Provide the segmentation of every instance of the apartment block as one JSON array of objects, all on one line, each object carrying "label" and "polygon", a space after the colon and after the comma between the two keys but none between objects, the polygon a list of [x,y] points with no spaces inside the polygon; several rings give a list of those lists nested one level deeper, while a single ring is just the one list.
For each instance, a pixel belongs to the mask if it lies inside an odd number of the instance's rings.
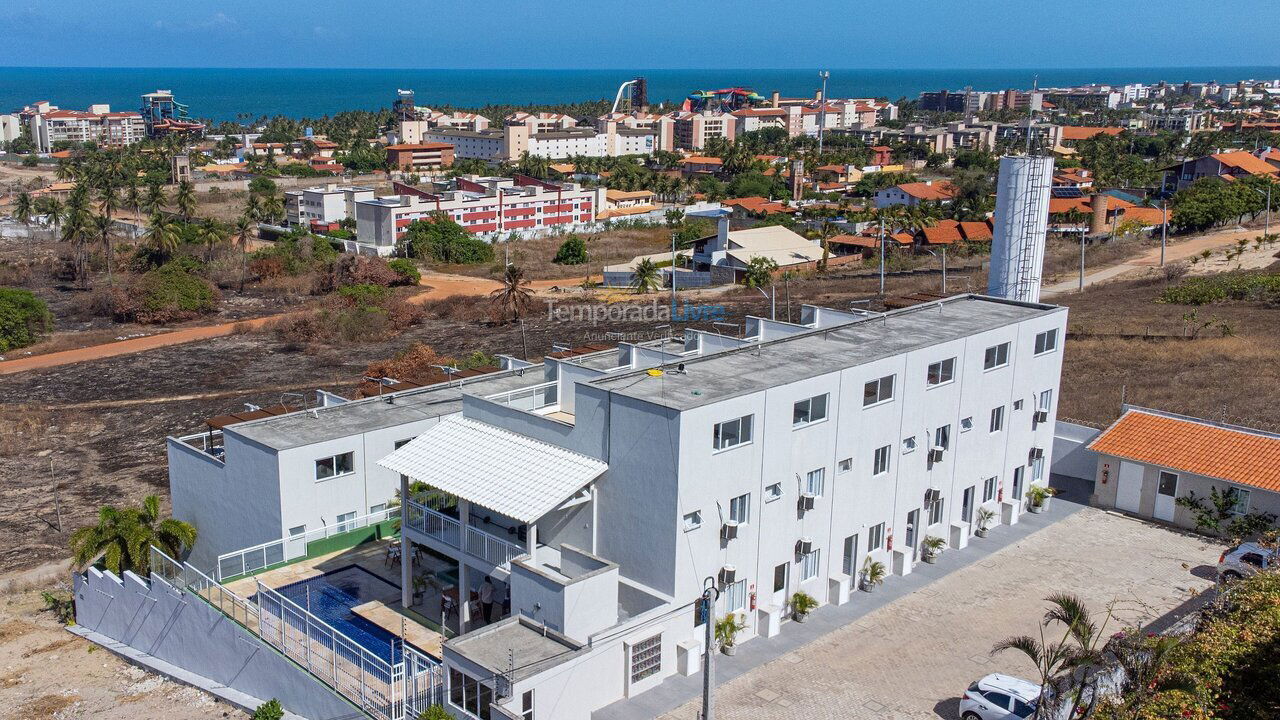
[{"label": "apartment block", "polygon": [[513,178],[465,176],[456,179],[444,189],[429,192],[397,184],[401,194],[358,201],[354,204],[358,238],[363,243],[386,249],[394,248],[412,222],[429,217],[438,212],[443,213],[472,233],[484,235],[515,232],[529,234],[557,228],[570,229],[582,224],[592,223],[604,207],[604,188],[585,189],[575,183],[550,183],[518,175]]},{"label": "apartment block", "polygon": [[701,112],[678,111],[668,114],[672,124],[671,135],[674,149],[699,150],[703,149],[708,141],[714,138],[722,138],[732,141],[738,133],[738,123],[736,115],[708,110]]},{"label": "apartment block", "polygon": [[453,164],[455,151],[453,144],[438,142],[426,142],[424,143],[406,143],[391,145],[386,148],[389,165],[402,171],[415,172],[429,172],[450,168]]},{"label": "apartment block", "polygon": [[147,137],[146,125],[141,114],[137,112],[112,112],[109,105],[99,104],[90,106],[87,112],[60,109],[45,102],[26,107],[21,115],[27,122],[31,138],[38,151],[44,153],[51,152],[55,143],[68,142],[80,144],[93,142],[102,147],[118,148],[136,143]]},{"label": "apartment block", "polygon": [[355,202],[374,199],[375,193],[374,188],[359,186],[345,186],[332,183],[326,185],[284,192],[284,201],[288,225],[310,225],[314,223],[326,225],[340,222],[355,215]]}]

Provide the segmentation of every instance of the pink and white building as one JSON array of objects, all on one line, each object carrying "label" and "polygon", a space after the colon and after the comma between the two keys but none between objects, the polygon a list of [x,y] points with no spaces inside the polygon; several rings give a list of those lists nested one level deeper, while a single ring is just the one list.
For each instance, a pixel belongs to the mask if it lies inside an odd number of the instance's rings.
[{"label": "pink and white building", "polygon": [[20,115],[27,123],[32,140],[39,152],[50,153],[57,142],[70,142],[79,144],[93,142],[102,147],[124,147],[147,138],[145,122],[139,112],[112,112],[109,105],[101,104],[91,105],[87,112],[60,109],[43,100],[25,108]]}]

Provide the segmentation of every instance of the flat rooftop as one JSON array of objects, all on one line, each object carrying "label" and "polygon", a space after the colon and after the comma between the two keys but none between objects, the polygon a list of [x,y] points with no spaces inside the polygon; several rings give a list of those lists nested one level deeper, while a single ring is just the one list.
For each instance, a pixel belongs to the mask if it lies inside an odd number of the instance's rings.
[{"label": "flat rooftop", "polygon": [[583,646],[522,616],[516,616],[449,640],[444,645],[445,651],[451,651],[497,674],[506,672],[510,660],[514,657],[515,674],[511,679],[517,682],[568,660],[582,650]]},{"label": "flat rooftop", "polygon": [[666,372],[656,378],[643,371],[631,371],[593,379],[590,384],[623,395],[673,409],[684,410],[810,378],[1021,322],[1027,319],[1067,312],[1067,308],[1041,304],[1020,303],[975,295],[962,295],[926,305],[918,305],[827,329],[820,329],[727,351],[683,359],[685,373]]},{"label": "flat rooftop", "polygon": [[348,436],[461,412],[463,394],[489,395],[523,388],[541,382],[541,365],[523,369],[523,376],[516,371],[499,372],[396,393],[381,398],[371,397],[331,406],[228,425],[224,431],[276,450],[284,450]]}]

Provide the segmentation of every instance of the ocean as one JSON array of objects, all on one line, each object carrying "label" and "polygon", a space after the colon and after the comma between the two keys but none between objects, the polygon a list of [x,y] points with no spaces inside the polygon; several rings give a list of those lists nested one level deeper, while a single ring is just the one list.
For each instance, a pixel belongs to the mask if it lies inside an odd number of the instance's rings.
[{"label": "ocean", "polygon": [[[346,110],[389,108],[398,88],[414,89],[419,106],[475,107],[491,103],[538,104],[613,99],[620,83],[641,74],[648,79],[650,101],[679,100],[694,90],[744,85],[766,96],[775,89],[785,96],[809,96],[821,85],[814,70],[744,69],[645,70],[641,69],[489,70],[439,69],[59,68],[0,67],[0,112],[12,111],[37,100],[47,100],[65,109],[84,109],[92,103],[109,103],[114,110],[136,109],[144,92],[167,88],[197,117],[235,121],[238,114],[318,117]],[[1041,87],[1097,83],[1220,81],[1280,78],[1280,67],[1212,67],[1028,69],[831,69],[827,92],[834,97],[915,97],[920,91],[972,87],[981,91],[1029,87],[1037,74]]]}]

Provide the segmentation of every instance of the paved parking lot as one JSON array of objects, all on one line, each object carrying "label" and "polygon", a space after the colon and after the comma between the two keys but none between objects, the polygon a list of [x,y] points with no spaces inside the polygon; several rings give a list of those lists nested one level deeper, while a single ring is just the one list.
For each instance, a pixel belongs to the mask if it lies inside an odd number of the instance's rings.
[{"label": "paved parking lot", "polygon": [[[1212,570],[1222,547],[1206,540],[1086,506],[1050,525],[784,655],[721,684],[717,691],[716,717],[724,719],[907,718],[958,718],[958,692],[979,676],[998,671],[1031,678],[1034,669],[1022,656],[1008,653],[991,658],[988,651],[997,640],[1016,634],[1034,634],[1049,594],[1062,591],[1078,593],[1098,612],[1115,602],[1118,619],[1108,629],[1157,620],[1212,585]],[[701,708],[698,699],[660,716],[666,720],[693,720]]]}]

